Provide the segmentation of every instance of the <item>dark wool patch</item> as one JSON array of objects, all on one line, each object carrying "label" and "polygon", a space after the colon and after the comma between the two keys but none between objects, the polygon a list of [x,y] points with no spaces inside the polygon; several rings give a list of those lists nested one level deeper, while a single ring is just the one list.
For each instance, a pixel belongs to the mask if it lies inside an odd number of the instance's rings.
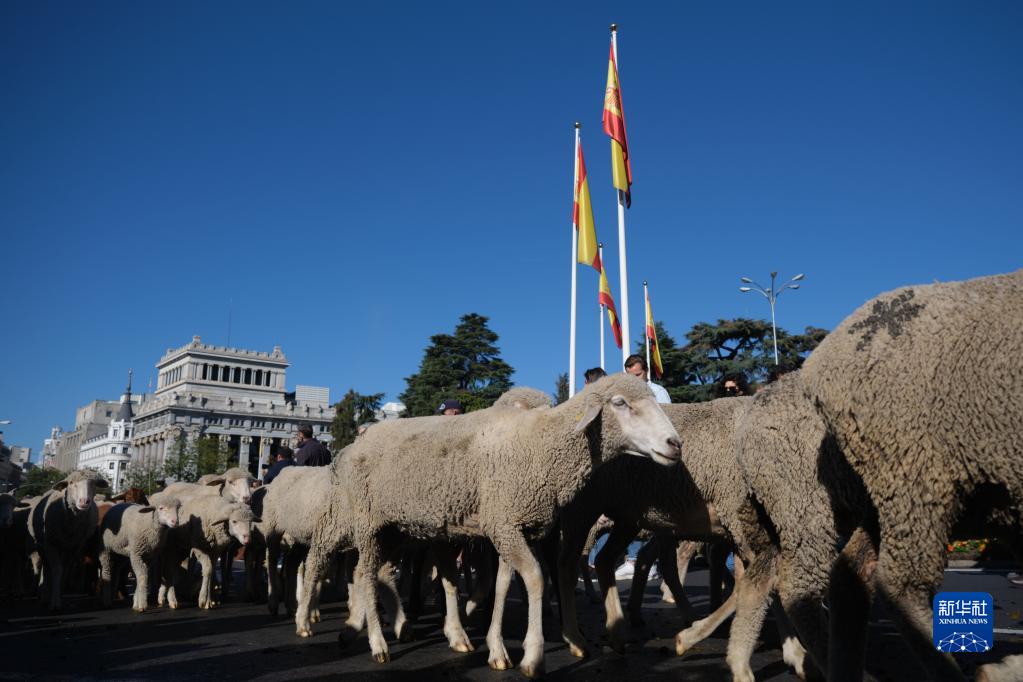
[{"label": "dark wool patch", "polygon": [[864,319],[854,324],[849,328],[848,333],[853,334],[863,331],[863,335],[856,347],[856,351],[862,351],[870,344],[880,329],[886,329],[891,338],[899,337],[903,333],[905,324],[919,315],[926,305],[908,302],[916,296],[914,290],[909,289],[889,301],[876,301],[873,305],[871,315]]}]

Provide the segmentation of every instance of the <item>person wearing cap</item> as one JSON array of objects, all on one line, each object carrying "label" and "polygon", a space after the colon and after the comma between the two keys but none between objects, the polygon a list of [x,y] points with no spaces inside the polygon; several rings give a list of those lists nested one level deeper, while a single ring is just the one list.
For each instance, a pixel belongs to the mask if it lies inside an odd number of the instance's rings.
[{"label": "person wearing cap", "polygon": [[300,424],[298,431],[299,445],[295,455],[295,463],[300,466],[326,466],[331,464],[332,457],[330,451],[319,441],[313,437],[313,430],[311,424]]},{"label": "person wearing cap", "polygon": [[437,415],[451,416],[464,414],[464,410],[462,404],[456,399],[445,399],[438,408],[437,411]]},{"label": "person wearing cap", "polygon": [[278,450],[275,461],[263,477],[263,485],[269,485],[278,474],[285,468],[296,464],[293,458],[293,452],[291,448],[284,446]]}]

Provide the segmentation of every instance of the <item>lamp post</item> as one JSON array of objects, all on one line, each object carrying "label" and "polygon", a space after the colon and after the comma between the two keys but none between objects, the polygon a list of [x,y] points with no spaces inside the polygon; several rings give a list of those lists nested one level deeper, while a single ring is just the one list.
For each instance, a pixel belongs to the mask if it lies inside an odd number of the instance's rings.
[{"label": "lamp post", "polygon": [[798,274],[781,287],[775,288],[775,281],[778,273],[774,271],[770,273],[771,279],[771,283],[770,288],[763,287],[747,277],[741,277],[740,281],[754,286],[742,286],[738,289],[743,293],[754,291],[763,294],[770,304],[772,321],[772,330],[774,353],[774,360],[776,367],[779,363],[776,328],[775,305],[777,299],[784,290],[789,289],[800,289],[798,282],[804,279],[804,274]]}]

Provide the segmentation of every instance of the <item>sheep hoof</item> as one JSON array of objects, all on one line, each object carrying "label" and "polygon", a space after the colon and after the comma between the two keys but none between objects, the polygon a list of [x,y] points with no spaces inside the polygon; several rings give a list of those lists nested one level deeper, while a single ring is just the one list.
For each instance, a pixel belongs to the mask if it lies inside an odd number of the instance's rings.
[{"label": "sheep hoof", "polygon": [[384,652],[374,653],[373,656],[374,661],[381,664],[387,663],[390,661],[390,657],[389,652],[385,651]]},{"label": "sheep hoof", "polygon": [[513,664],[506,654],[491,658],[488,661],[488,666],[494,670],[501,671],[507,670],[512,668]]},{"label": "sheep hoof", "polygon": [[310,628],[299,628],[296,632],[297,636],[301,637],[306,638],[312,637],[313,634]]},{"label": "sheep hoof", "polygon": [[457,641],[450,644],[450,648],[455,651],[461,653],[469,653],[475,650],[470,642],[466,641]]},{"label": "sheep hoof", "polygon": [[568,644],[571,655],[578,658],[584,658],[588,657],[589,653],[585,647],[577,645],[573,643],[569,642]]},{"label": "sheep hoof", "polygon": [[310,623],[317,623],[321,622],[321,617],[319,609],[313,609],[310,614]]},{"label": "sheep hoof", "polygon": [[669,604],[675,604],[676,602],[673,596],[669,593],[664,593],[666,594],[662,594],[662,601]]},{"label": "sheep hoof", "polygon": [[143,607],[133,607],[133,611],[140,614],[147,610]]},{"label": "sheep hoof", "polygon": [[524,662],[520,665],[520,670],[524,676],[530,679],[535,679],[544,676],[544,665],[542,659],[540,662],[533,664],[528,664]]}]

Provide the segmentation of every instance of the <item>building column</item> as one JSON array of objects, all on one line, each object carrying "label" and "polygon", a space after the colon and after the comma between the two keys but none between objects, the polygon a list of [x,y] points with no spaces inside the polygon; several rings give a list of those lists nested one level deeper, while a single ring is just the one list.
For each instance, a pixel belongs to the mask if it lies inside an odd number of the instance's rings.
[{"label": "building column", "polygon": [[257,467],[257,475],[261,475],[264,465],[268,464],[269,456],[269,451],[271,444],[271,440],[265,436],[261,436],[259,439],[259,455]]},{"label": "building column", "polygon": [[240,440],[238,458],[238,466],[248,471],[248,462],[249,450],[252,439],[250,436],[241,436]]}]

